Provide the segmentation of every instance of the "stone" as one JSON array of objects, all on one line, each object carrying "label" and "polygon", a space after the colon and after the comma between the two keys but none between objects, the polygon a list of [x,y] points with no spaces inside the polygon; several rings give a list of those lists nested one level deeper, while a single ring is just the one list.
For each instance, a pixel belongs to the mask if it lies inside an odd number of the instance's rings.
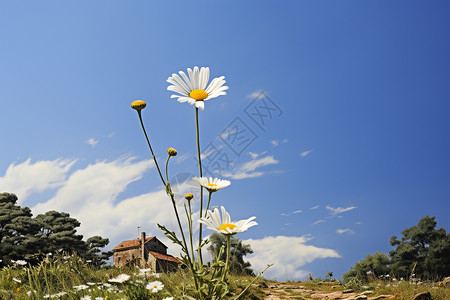
[{"label": "stone", "polygon": [[369,290],[367,290],[359,294],[362,295],[368,295],[373,293],[373,291]]},{"label": "stone", "polygon": [[352,293],[355,291],[352,289],[348,289],[343,291],[344,294],[348,293]]},{"label": "stone", "polygon": [[415,295],[413,299],[416,300],[432,300],[430,292],[424,292],[420,293],[416,295]]},{"label": "stone", "polygon": [[377,296],[369,299],[371,300],[375,300],[388,299],[394,296],[395,295],[381,295]]}]

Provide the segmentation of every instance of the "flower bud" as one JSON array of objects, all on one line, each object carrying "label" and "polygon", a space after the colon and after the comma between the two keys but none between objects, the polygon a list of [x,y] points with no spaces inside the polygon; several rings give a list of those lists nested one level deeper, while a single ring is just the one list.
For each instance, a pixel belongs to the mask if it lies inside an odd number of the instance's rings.
[{"label": "flower bud", "polygon": [[132,102],[131,107],[136,110],[139,111],[145,108],[146,107],[146,103],[144,101],[140,100],[137,100]]},{"label": "flower bud", "polygon": [[177,151],[173,148],[168,148],[167,151],[169,156],[175,156],[177,155]]},{"label": "flower bud", "polygon": [[186,195],[185,193],[185,198],[188,200],[192,200],[194,196],[192,193],[187,193]]}]

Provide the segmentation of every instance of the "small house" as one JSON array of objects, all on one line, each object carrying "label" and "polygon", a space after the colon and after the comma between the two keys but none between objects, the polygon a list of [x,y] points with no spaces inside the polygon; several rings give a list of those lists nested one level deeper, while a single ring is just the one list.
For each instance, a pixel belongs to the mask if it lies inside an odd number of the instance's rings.
[{"label": "small house", "polygon": [[118,267],[122,267],[130,263],[137,263],[143,268],[149,268],[158,273],[163,272],[169,272],[176,271],[180,265],[180,261],[176,258],[167,254],[167,247],[155,237],[146,237],[145,232],[141,232],[141,238],[132,240],[122,241],[120,244],[113,248],[113,258],[114,266]]}]

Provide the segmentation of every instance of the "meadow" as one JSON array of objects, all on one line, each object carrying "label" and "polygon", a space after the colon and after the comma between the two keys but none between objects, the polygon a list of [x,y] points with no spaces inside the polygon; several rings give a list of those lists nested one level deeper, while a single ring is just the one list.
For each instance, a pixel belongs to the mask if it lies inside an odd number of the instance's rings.
[{"label": "meadow", "polygon": [[[92,266],[89,262],[79,257],[61,254],[49,257],[37,265],[31,266],[22,261],[16,261],[14,265],[5,267],[0,270],[0,299],[97,299],[158,299],[162,300],[179,299],[195,299],[196,292],[190,271],[184,270],[168,274],[156,274],[147,269],[142,269],[135,266],[128,266],[123,268],[107,267],[100,268]],[[266,280],[261,278],[254,281],[241,299],[326,299],[319,296],[351,290],[357,294],[365,293],[369,299],[414,299],[415,295],[424,292],[430,292],[432,299],[441,300],[450,299],[450,286],[440,285],[436,282],[419,282],[399,281],[392,279],[373,279],[368,282],[351,281],[345,284],[337,280],[323,280],[319,278],[310,281],[300,282],[279,282]],[[249,276],[230,276],[229,288],[230,292],[225,299],[234,299],[256,278]],[[391,298],[376,298],[383,295],[390,295]]]}]

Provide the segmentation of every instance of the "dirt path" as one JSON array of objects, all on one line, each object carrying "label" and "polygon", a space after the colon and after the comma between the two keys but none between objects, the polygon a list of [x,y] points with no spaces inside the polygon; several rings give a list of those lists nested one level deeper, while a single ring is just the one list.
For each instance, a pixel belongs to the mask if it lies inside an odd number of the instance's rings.
[{"label": "dirt path", "polygon": [[300,285],[278,284],[266,286],[260,286],[266,295],[264,299],[278,300],[279,299],[317,299],[338,300],[336,299],[345,300],[392,300],[399,299],[400,295],[383,295],[371,297],[372,291],[366,291],[358,293],[351,289],[340,291],[331,291],[327,292],[316,289],[308,289]]}]

